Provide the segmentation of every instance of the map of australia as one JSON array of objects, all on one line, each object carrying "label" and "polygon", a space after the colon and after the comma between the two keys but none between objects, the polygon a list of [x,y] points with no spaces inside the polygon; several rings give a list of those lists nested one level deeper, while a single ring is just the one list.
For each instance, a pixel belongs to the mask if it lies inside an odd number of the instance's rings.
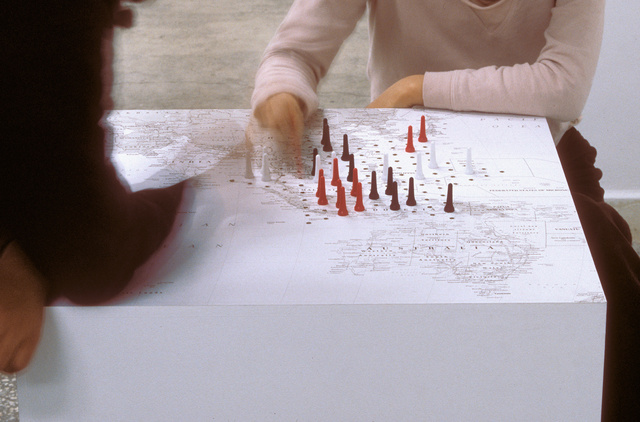
[{"label": "map of australia", "polygon": [[[605,301],[545,119],[531,117],[475,114],[419,109],[379,110],[346,110],[320,110],[309,119],[301,144],[293,144],[256,125],[248,110],[116,111],[108,119],[113,132],[113,157],[122,175],[134,189],[163,186],[190,178],[191,186],[173,232],[162,249],[140,271],[118,302],[162,305],[287,304],[551,302]],[[347,161],[342,160],[344,134],[362,187],[363,211],[356,211]],[[347,216],[337,215],[337,187],[332,185],[336,157],[338,177],[345,191]],[[385,194],[388,167],[397,186],[400,210],[390,210],[391,196]],[[318,170],[323,169],[328,205],[318,205]],[[327,119],[333,152],[322,150],[323,119]],[[448,184],[452,184],[454,213],[444,212]],[[406,152],[409,125],[413,127],[415,152]],[[381,198],[369,199],[374,173]],[[405,205],[413,177],[415,205]],[[423,115],[427,142],[417,141]],[[314,147],[319,158],[314,170]]]}]

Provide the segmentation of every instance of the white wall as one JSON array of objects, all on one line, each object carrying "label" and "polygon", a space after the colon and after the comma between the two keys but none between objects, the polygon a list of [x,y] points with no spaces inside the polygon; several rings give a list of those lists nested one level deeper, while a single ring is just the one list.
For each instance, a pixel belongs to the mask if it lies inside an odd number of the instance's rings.
[{"label": "white wall", "polygon": [[583,114],[584,118],[577,128],[598,150],[596,166],[603,170],[604,176],[601,183],[607,191],[606,198],[627,198],[640,199],[640,24],[640,2],[609,0],[606,7],[604,39],[596,75],[591,93]]}]

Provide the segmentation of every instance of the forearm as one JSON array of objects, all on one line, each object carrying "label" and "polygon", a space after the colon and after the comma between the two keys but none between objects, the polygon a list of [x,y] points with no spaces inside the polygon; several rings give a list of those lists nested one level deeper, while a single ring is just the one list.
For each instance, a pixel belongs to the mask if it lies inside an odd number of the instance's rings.
[{"label": "forearm", "polygon": [[297,98],[306,117],[318,108],[318,98],[316,92],[319,79],[307,65],[299,58],[294,55],[280,55],[266,57],[257,72],[254,91],[250,100],[253,112],[269,98],[279,93],[288,93]]},{"label": "forearm", "polygon": [[475,70],[459,70],[448,72],[425,74],[423,89],[423,104],[428,107],[464,111],[475,111],[495,113],[506,113],[541,116],[563,121],[572,121],[579,118],[587,99],[592,80],[577,84],[574,77],[566,74],[565,70],[556,68],[554,64],[544,64],[538,63],[534,65],[520,65],[500,68],[492,67]]},{"label": "forearm", "polygon": [[274,94],[285,92],[292,94],[303,102],[307,117],[318,105],[316,91],[318,83],[326,74],[330,65],[343,42],[351,33],[366,9],[366,0],[299,0],[294,2],[275,35],[268,45],[256,75],[255,86],[251,101],[253,109]]},{"label": "forearm", "polygon": [[543,116],[562,121],[571,121],[578,118],[586,102],[595,72],[602,38],[604,7],[604,0],[559,0],[552,10],[552,16],[548,27],[544,34],[546,42],[535,62],[517,64],[510,66],[490,66],[479,68],[425,73],[423,92],[424,105],[428,107],[467,111],[500,112]]}]

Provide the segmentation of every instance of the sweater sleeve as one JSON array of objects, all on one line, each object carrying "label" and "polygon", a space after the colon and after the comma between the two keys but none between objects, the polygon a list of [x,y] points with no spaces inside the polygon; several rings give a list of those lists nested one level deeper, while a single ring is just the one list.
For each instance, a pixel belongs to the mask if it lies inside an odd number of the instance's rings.
[{"label": "sweater sleeve", "polygon": [[545,44],[536,61],[530,64],[526,63],[500,67],[490,66],[474,70],[470,69],[441,72],[426,72],[423,87],[423,98],[425,106],[460,111],[473,111],[520,114],[542,116],[558,121],[569,122],[579,119],[589,93],[597,64],[603,32],[604,0],[557,0],[545,35]]},{"label": "sweater sleeve", "polygon": [[343,42],[351,33],[366,9],[366,0],[296,0],[265,51],[263,58],[256,75],[254,91],[251,100],[253,109],[272,95],[282,92],[288,92],[300,98],[304,104],[306,117],[318,108],[317,89],[318,83],[326,74],[330,65]]}]

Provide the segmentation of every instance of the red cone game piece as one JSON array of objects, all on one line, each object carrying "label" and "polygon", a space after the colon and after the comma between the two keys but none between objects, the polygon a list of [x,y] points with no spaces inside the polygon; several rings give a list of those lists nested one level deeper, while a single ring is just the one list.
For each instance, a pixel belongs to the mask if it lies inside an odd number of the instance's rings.
[{"label": "red cone game piece", "polygon": [[340,181],[338,163],[338,159],[334,157],[333,162],[333,175],[331,183],[332,186],[337,186],[339,181]]},{"label": "red cone game piece", "polygon": [[365,211],[365,208],[363,203],[362,192],[362,183],[358,183],[356,188],[357,192],[356,198],[357,196],[356,203],[354,209],[356,212],[360,212]]},{"label": "red cone game piece", "polygon": [[354,168],[353,171],[353,181],[352,188],[350,194],[352,196],[356,196],[357,194],[358,175],[358,171],[357,168]]},{"label": "red cone game piece", "polygon": [[421,142],[427,142],[428,140],[426,135],[425,120],[425,116],[421,116],[421,120],[420,131],[418,141]]},{"label": "red cone game piece", "polygon": [[323,175],[319,175],[318,200],[318,204],[321,205],[327,205],[328,201],[326,195],[325,183],[325,179]]},{"label": "red cone game piece", "polygon": [[[318,173],[318,187],[316,193],[316,197],[319,197],[320,195],[320,179],[321,177],[324,178],[324,173],[323,169],[320,169]],[[324,187],[324,182],[322,182],[322,183]]]},{"label": "red cone game piece", "polygon": [[411,153],[411,152],[415,152],[415,149],[413,143],[413,137],[412,126],[409,126],[408,129],[407,142],[406,146],[405,151]]},{"label": "red cone game piece", "polygon": [[340,205],[338,212],[339,217],[340,216],[346,216],[348,215],[348,211],[346,206],[345,189],[344,187],[340,187],[338,191],[338,202]]}]

